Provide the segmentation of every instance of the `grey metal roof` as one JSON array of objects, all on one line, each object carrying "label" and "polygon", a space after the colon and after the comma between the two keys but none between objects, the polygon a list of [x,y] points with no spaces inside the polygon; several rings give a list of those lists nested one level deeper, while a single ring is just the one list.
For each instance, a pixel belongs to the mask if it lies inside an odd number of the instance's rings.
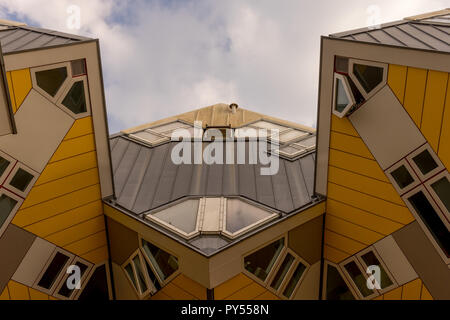
[{"label": "grey metal roof", "polygon": [[330,37],[362,42],[372,43],[418,49],[445,52],[450,52],[450,25],[446,15],[427,19],[417,20],[404,20],[383,24],[378,28],[368,28],[358,29],[340,33],[331,34]]},{"label": "grey metal roof", "polygon": [[170,153],[176,142],[170,142],[154,147],[139,144],[123,136],[116,136],[111,138],[111,151],[116,197],[116,204],[136,214],[141,214],[186,196],[241,196],[285,213],[293,212],[312,202],[314,178],[314,170],[315,154],[311,153],[295,160],[289,160],[279,157],[279,172],[273,176],[260,174],[261,163],[255,164],[183,164],[177,165],[170,161]]},{"label": "grey metal roof", "polygon": [[0,24],[0,41],[3,54],[29,50],[52,47],[84,41],[92,41],[92,39],[75,35],[49,30],[48,29],[25,26],[13,26],[2,24]]}]

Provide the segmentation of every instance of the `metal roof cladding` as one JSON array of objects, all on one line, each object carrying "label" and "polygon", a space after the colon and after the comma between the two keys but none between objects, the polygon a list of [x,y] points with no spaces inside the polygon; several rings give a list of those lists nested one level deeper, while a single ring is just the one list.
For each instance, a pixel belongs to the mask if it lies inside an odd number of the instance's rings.
[{"label": "metal roof cladding", "polygon": [[445,52],[450,52],[450,9],[446,9],[440,11],[418,16],[409,17],[399,21],[383,24],[379,26],[352,30],[340,33],[331,34],[330,37],[354,41],[418,49]]},{"label": "metal roof cladding", "polygon": [[0,41],[3,54],[19,52],[43,48],[55,47],[69,44],[95,40],[90,38],[55,31],[42,28],[31,27],[24,24],[4,20],[0,20]]}]

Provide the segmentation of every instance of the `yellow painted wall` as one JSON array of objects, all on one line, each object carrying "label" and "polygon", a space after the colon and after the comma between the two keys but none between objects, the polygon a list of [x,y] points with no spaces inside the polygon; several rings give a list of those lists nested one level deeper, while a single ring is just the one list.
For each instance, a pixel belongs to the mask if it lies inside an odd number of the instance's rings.
[{"label": "yellow painted wall", "polygon": [[0,295],[0,300],[58,300],[55,298],[51,297],[48,295],[39,291],[11,280]]},{"label": "yellow painted wall", "polygon": [[28,94],[32,87],[32,83],[31,78],[30,71],[27,67],[27,69],[16,70],[7,72],[7,79],[13,110],[14,114],[20,107],[22,103]]},{"label": "yellow painted wall", "polygon": [[333,262],[337,263],[361,250],[395,231],[414,220],[411,214],[358,134],[353,126],[347,118],[341,119],[333,115],[331,120],[330,155],[328,172],[328,196],[325,222],[324,249],[324,257]]},{"label": "yellow painted wall", "polygon": [[91,117],[87,117],[76,120],[33,187],[12,222],[16,225],[29,231],[93,263],[101,263],[108,258],[104,218],[102,206],[93,130]]},{"label": "yellow painted wall", "polygon": [[214,288],[214,296],[216,300],[279,300],[279,298],[275,295],[259,284],[242,273],[238,275]]},{"label": "yellow painted wall", "polygon": [[390,65],[388,73],[388,84],[427,140],[437,154],[448,170],[450,169],[450,88],[449,73],[427,70],[395,65]]},{"label": "yellow painted wall", "polygon": [[156,294],[149,299],[153,300],[206,300],[206,291],[207,289],[203,286],[182,274],[180,274],[169,283],[156,293]]},{"label": "yellow painted wall", "polygon": [[420,278],[418,278],[401,286],[390,291],[374,299],[375,300],[434,300],[428,290],[423,283]]}]

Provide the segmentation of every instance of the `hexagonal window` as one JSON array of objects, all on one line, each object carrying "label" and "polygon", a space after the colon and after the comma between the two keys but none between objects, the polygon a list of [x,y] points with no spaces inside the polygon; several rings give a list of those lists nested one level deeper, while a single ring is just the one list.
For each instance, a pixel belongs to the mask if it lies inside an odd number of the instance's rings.
[{"label": "hexagonal window", "polygon": [[38,71],[35,73],[37,85],[51,96],[54,97],[58,91],[61,87],[67,77],[67,67],[58,67],[60,68],[51,69],[40,71]]},{"label": "hexagonal window", "polygon": [[383,86],[386,81],[387,75],[387,66],[384,64],[375,62],[367,61],[363,61],[350,59],[349,69],[349,73],[350,77],[357,87],[366,100],[367,99],[374,94]]},{"label": "hexagonal window", "polygon": [[87,111],[85,95],[84,85],[83,81],[78,81],[74,83],[62,102],[62,104],[75,114],[79,114]]}]

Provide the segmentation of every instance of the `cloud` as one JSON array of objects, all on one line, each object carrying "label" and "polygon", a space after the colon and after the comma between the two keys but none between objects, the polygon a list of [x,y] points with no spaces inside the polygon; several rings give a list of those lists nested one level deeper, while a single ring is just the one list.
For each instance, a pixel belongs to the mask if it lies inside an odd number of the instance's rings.
[{"label": "cloud", "polygon": [[[186,0],[121,1],[117,0],[54,1],[34,0],[0,0],[0,9],[5,17],[23,20],[31,24],[53,29],[100,38],[108,114],[112,132],[219,102],[236,102],[244,108],[308,125],[315,125],[316,118],[320,43],[320,36],[364,26],[371,22],[367,8],[376,4],[382,22],[398,20],[406,16],[445,8],[445,2],[436,0],[380,1],[316,1],[230,0],[226,1]],[[81,8],[81,30],[69,30],[67,26],[67,7],[73,3]]]}]

